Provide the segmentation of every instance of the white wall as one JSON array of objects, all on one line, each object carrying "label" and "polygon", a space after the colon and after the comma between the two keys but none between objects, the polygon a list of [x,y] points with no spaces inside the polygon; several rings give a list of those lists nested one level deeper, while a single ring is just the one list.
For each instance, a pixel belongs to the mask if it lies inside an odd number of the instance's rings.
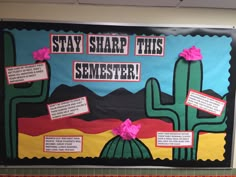
[{"label": "white wall", "polygon": [[193,25],[204,25],[227,26],[236,26],[236,10],[213,10],[206,9],[168,8],[152,8],[130,7],[119,6],[115,7],[107,6],[96,6],[82,5],[42,4],[35,4],[37,3],[28,4],[0,3],[0,18],[26,19],[43,20],[78,22],[105,22],[124,23],[147,24],[162,24]]},{"label": "white wall", "polygon": [[[210,9],[201,9],[197,8],[193,9],[188,8],[161,8],[139,7],[128,7],[118,6],[114,7],[110,6],[99,6],[79,5],[45,4],[38,4],[34,3],[30,4],[4,3],[0,3],[0,19],[32,20],[55,21],[63,22],[84,23],[94,23],[109,24],[113,23],[149,25],[156,25],[179,26],[198,26],[203,27],[207,26],[220,27],[225,27],[230,28],[236,26],[236,10]],[[236,156],[234,156],[234,162],[233,167],[236,168]]]}]

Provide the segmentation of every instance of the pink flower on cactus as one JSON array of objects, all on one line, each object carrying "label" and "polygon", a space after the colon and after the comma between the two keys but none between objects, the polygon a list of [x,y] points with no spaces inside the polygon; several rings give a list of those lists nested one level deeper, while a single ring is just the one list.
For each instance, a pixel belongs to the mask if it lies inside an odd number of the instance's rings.
[{"label": "pink flower on cactus", "polygon": [[50,52],[49,48],[45,47],[43,48],[42,48],[33,52],[33,57],[34,59],[39,61],[48,60],[50,59],[50,54],[49,56]]},{"label": "pink flower on cactus", "polygon": [[201,60],[203,58],[201,53],[200,49],[199,49],[194,46],[192,46],[192,47],[188,49],[184,49],[180,54],[179,56],[185,58],[185,60],[190,61],[194,61]]},{"label": "pink flower on cactus", "polygon": [[119,127],[115,128],[112,130],[113,134],[121,136],[123,140],[128,140],[135,139],[137,134],[139,131],[141,127],[141,125],[140,124],[136,125],[132,125],[132,123],[130,119],[129,118],[125,120]]}]

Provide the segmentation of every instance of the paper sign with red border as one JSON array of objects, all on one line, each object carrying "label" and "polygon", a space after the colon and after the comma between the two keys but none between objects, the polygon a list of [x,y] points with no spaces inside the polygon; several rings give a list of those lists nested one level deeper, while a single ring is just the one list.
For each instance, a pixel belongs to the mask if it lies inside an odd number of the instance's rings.
[{"label": "paper sign with red border", "polygon": [[47,67],[45,62],[41,62],[41,63],[30,64],[24,65],[15,66],[5,67],[6,77],[7,77],[7,81],[9,85],[14,84],[25,83],[29,82],[33,82],[43,80],[48,80],[48,72]]},{"label": "paper sign with red border", "polygon": [[73,99],[60,102],[49,104],[47,105],[48,111],[52,120],[60,119],[61,118],[65,118],[78,115],[86,114],[90,112],[88,105],[87,98],[88,97],[82,97],[74,99]]},{"label": "paper sign with red border", "polygon": [[[165,37],[163,36],[136,36],[135,39],[135,48],[134,53],[135,51],[135,56],[158,56],[162,57],[164,56],[165,46]],[[143,39],[143,41],[138,41],[139,39]],[[139,51],[143,51],[142,52],[140,55]]]},{"label": "paper sign with red border", "polygon": [[139,82],[141,78],[141,63],[135,62],[131,63],[125,62],[88,62],[74,61],[73,64],[73,81],[92,81],[100,82],[98,81],[107,82]]},{"label": "paper sign with red border", "polygon": [[[87,54],[92,55],[90,54],[97,55],[128,55],[129,53],[129,36],[123,35],[119,35],[113,34],[115,35],[109,34],[87,34]],[[95,37],[93,38],[99,41],[94,41],[90,38]],[[121,41],[125,39],[126,43],[124,43],[124,41]],[[116,40],[113,39],[118,39],[118,41]],[[93,50],[95,51],[92,51]]]},{"label": "paper sign with red border", "polygon": [[194,137],[193,138],[194,134],[193,131],[159,131],[161,132],[157,132],[156,137],[156,147],[161,147],[170,148],[174,147],[175,148],[191,148],[193,147]]},{"label": "paper sign with red border", "polygon": [[185,102],[186,105],[200,110],[216,116],[221,116],[222,113],[225,107],[226,103],[226,101],[212,96],[206,94],[201,92],[200,92],[190,89],[187,98]]},{"label": "paper sign with red border", "polygon": [[[55,54],[74,54],[72,53],[79,54],[83,54],[84,52],[84,38],[83,34],[50,34],[50,53]],[[54,37],[58,37],[58,41],[54,39]],[[55,50],[57,49],[58,51]],[[60,39],[61,38],[63,39]]]},{"label": "paper sign with red border", "polygon": [[62,135],[61,135],[45,135],[43,139],[43,152],[56,153],[73,153],[82,152],[83,150],[83,136]]}]

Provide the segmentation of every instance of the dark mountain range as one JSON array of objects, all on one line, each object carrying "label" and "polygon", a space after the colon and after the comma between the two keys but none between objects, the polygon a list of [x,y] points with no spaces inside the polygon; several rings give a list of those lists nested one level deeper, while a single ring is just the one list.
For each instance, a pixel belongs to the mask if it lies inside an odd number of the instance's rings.
[{"label": "dark mountain range", "polygon": [[[35,104],[29,103],[22,103],[17,106],[17,117],[37,117],[48,114],[47,105],[48,104],[72,99],[86,96],[89,105],[90,113],[78,116],[80,119],[91,120],[109,118],[115,118],[123,120],[130,118],[133,120],[136,120],[142,118],[147,117],[145,110],[145,90],[143,89],[136,93],[132,93],[127,90],[123,88],[120,88],[110,93],[105,96],[99,96],[89,89],[84,86],[80,85],[75,85],[77,86],[70,87],[66,85],[59,85],[54,91],[51,95],[46,102],[42,103]],[[162,103],[172,103],[173,101],[172,96],[161,92],[162,99]],[[204,93],[220,98],[221,97],[211,90],[206,90]],[[206,113],[199,111],[199,117],[206,116],[210,117],[210,115]]]}]

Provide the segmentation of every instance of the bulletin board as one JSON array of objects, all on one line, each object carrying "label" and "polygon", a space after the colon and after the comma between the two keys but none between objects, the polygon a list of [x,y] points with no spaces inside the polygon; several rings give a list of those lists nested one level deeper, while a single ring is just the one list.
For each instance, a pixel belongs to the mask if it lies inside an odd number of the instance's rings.
[{"label": "bulletin board", "polygon": [[0,26],[0,91],[1,97],[0,126],[0,164],[5,165],[74,165],[111,166],[200,167],[231,167],[234,124],[234,118],[236,51],[236,33],[234,29],[214,28],[158,27],[150,26],[52,23],[1,21]]}]

